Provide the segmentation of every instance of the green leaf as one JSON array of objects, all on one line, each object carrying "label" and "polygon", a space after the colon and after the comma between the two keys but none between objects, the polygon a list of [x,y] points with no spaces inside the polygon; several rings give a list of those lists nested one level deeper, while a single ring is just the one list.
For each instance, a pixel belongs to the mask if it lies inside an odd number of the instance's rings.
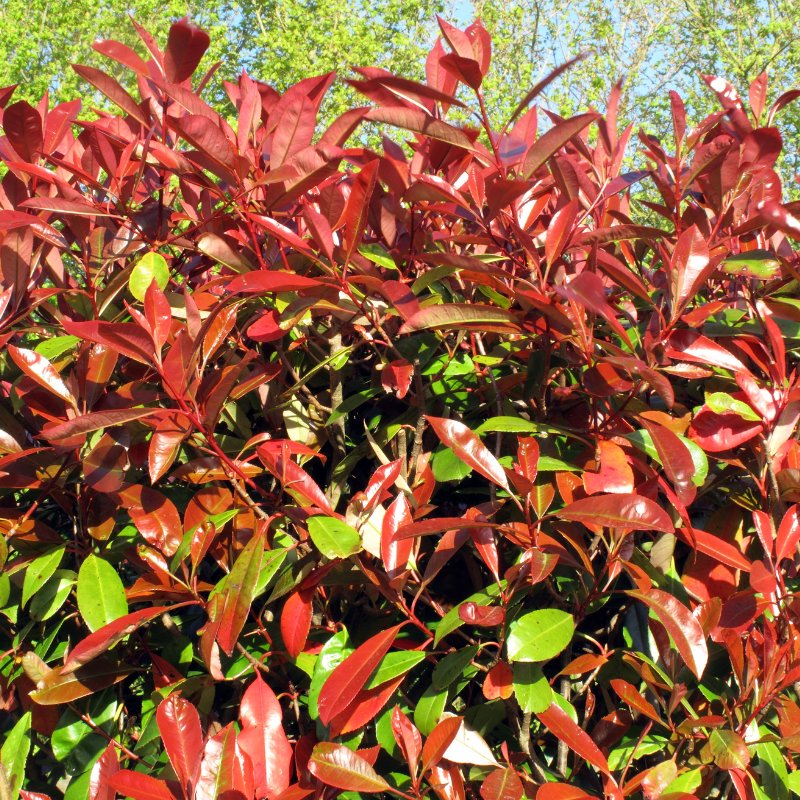
[{"label": "green leaf", "polygon": [[537,470],[539,473],[544,472],[561,472],[565,471],[574,472],[581,472],[580,468],[556,458],[542,455],[539,459]]},{"label": "green leaf", "polygon": [[488,420],[481,424],[474,432],[479,435],[492,432],[513,433],[550,433],[558,435],[564,432],[550,425],[533,422],[524,419],[520,417],[502,416],[498,416]]},{"label": "green leaf", "polygon": [[759,760],[762,787],[770,800],[788,800],[790,790],[788,782],[788,773],[784,759],[777,745],[771,741],[757,745],[756,750]]},{"label": "green leaf", "polygon": [[25,606],[28,601],[49,579],[54,573],[58,567],[64,554],[66,545],[62,545],[36,559],[27,567],[23,585],[22,606]]},{"label": "green leaf", "polygon": [[518,702],[523,711],[527,713],[542,713],[550,707],[553,693],[548,681],[539,666],[533,663],[520,661],[513,664],[513,680],[514,692]]},{"label": "green leaf", "polygon": [[358,247],[358,252],[366,258],[382,267],[394,270],[398,269],[392,257],[378,244],[363,244]]},{"label": "green leaf", "polygon": [[663,753],[668,745],[668,739],[662,736],[654,734],[649,734],[640,741],[638,735],[624,737],[621,741],[610,750],[608,757],[609,768],[612,772],[623,768],[635,751],[637,758],[656,753]]},{"label": "green leaf", "polygon": [[463,672],[471,662],[480,649],[478,645],[471,645],[457,650],[443,657],[437,664],[433,671],[432,678],[432,685],[435,690],[443,690],[450,686]]},{"label": "green leaf", "polygon": [[438,692],[433,686],[429,686],[418,701],[414,713],[414,723],[423,736],[428,736],[436,726],[443,712],[447,702],[448,692],[446,688]]},{"label": "green leaf", "polygon": [[264,558],[254,591],[254,598],[265,592],[271,581],[285,561],[289,548],[285,548],[278,550],[264,552]]},{"label": "green leaf", "polygon": [[4,768],[11,791],[11,800],[15,800],[19,795],[19,791],[23,784],[26,763],[30,751],[31,739],[31,725],[32,715],[30,711],[22,716],[7,736],[0,752],[0,769]]},{"label": "green leaf", "polygon": [[781,271],[780,262],[774,254],[762,249],[757,249],[728,256],[716,267],[723,272],[738,277],[746,277],[764,280],[769,280],[780,276]]},{"label": "green leaf", "polygon": [[312,719],[318,719],[319,713],[317,704],[320,692],[324,683],[332,673],[354,650],[351,644],[347,630],[341,630],[327,641],[318,655],[308,694],[308,705],[309,713]]},{"label": "green leaf", "polygon": [[30,613],[32,618],[37,621],[45,621],[54,615],[63,605],[70,593],[77,580],[77,575],[71,570],[59,569],[36,594],[31,602]]},{"label": "green leaf", "polygon": [[56,358],[67,351],[81,343],[80,337],[68,335],[56,336],[39,342],[35,347],[35,351],[49,360]]},{"label": "green leaf", "polygon": [[509,627],[507,643],[509,658],[513,661],[546,661],[557,655],[565,649],[571,640],[574,633],[574,621],[572,616],[558,609],[540,609],[524,615],[513,621]]},{"label": "green leaf", "polygon": [[315,516],[309,518],[307,522],[310,537],[322,554],[328,558],[345,558],[361,551],[361,538],[356,530],[342,521],[331,517]]},{"label": "green leaf", "polygon": [[82,564],[78,575],[77,594],[78,605],[81,615],[89,628],[93,632],[128,613],[128,606],[122,581],[114,568],[106,561],[91,553]]},{"label": "green leaf", "polygon": [[404,674],[425,658],[425,651],[400,651],[386,654],[364,688],[371,689]]},{"label": "green leaf", "polygon": [[717,414],[735,413],[744,419],[752,421],[760,421],[760,416],[747,404],[740,400],[734,398],[728,394],[720,392],[705,395],[705,405],[712,411]]},{"label": "green leaf", "polygon": [[161,254],[149,252],[142,257],[132,270],[129,281],[129,288],[134,297],[140,301],[144,301],[146,292],[154,279],[159,287],[163,292],[169,281],[169,268],[166,261]]},{"label": "green leaf", "polygon": [[327,427],[340,418],[369,400],[381,394],[384,390],[375,388],[371,389],[352,395],[344,400],[340,405],[335,408],[325,423]]},{"label": "green leaf", "polygon": [[431,460],[431,468],[437,481],[441,482],[456,481],[460,481],[467,477],[472,471],[472,468],[456,455],[454,451],[449,448],[443,448],[435,452]]}]

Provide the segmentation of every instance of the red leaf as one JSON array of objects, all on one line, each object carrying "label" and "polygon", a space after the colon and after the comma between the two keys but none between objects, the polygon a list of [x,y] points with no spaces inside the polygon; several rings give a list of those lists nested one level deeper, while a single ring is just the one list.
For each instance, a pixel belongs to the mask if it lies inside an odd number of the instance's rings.
[{"label": "red leaf", "polygon": [[663,724],[656,710],[649,701],[646,700],[634,686],[626,681],[619,679],[612,679],[611,684],[614,690],[625,703],[635,710],[643,714],[656,722]]},{"label": "red leaf", "polygon": [[775,543],[776,563],[778,563],[785,558],[793,555],[800,538],[800,506],[794,504],[783,518],[780,524]]},{"label": "red leaf", "polygon": [[410,505],[405,495],[400,493],[390,505],[383,518],[381,534],[381,556],[388,576],[393,579],[405,571],[413,549],[413,540],[409,538],[401,539],[396,537],[398,529],[410,525],[412,519]]},{"label": "red leaf", "polygon": [[695,416],[689,429],[689,437],[707,452],[719,452],[737,447],[762,433],[764,426],[759,420],[747,420],[735,413],[717,414],[704,406]]},{"label": "red leaf", "polygon": [[474,150],[472,140],[464,131],[434,118],[421,110],[399,107],[389,107],[385,108],[372,108],[365,115],[364,119],[376,122],[381,122],[449,143],[468,150]]},{"label": "red leaf", "polygon": [[189,24],[185,18],[174,23],[170,28],[168,40],[164,56],[164,70],[166,79],[171,83],[180,84],[193,74],[210,44],[210,39],[207,33],[199,28]]},{"label": "red leaf", "polygon": [[612,495],[595,496],[578,500],[568,505],[563,509],[555,513],[558,518],[607,527],[624,528],[635,530],[654,530],[672,533],[674,528],[667,513],[652,500],[635,494],[618,494]]},{"label": "red leaf", "polygon": [[235,278],[227,284],[227,290],[231,293],[263,293],[294,292],[322,285],[320,281],[292,273],[280,271],[268,271],[263,270],[250,272]]},{"label": "red leaf", "polygon": [[490,774],[483,782],[480,788],[480,793],[483,800],[520,800],[524,792],[522,782],[516,773],[511,769],[497,769]]},{"label": "red leaf", "polygon": [[389,486],[393,485],[402,472],[402,459],[398,459],[387,464],[383,465],[376,470],[370,480],[365,490],[367,508],[376,504],[379,502],[384,492]]},{"label": "red leaf", "polygon": [[62,670],[62,674],[67,674],[77,669],[108,650],[120,641],[146,623],[160,616],[166,611],[170,610],[169,607],[155,607],[141,610],[124,616],[100,628],[78,643],[71,652]]},{"label": "red leaf", "polygon": [[163,409],[151,408],[132,408],[126,409],[92,412],[60,424],[45,428],[41,433],[41,437],[56,442],[93,431],[124,424],[131,421],[162,413]]},{"label": "red leaf", "polygon": [[547,783],[538,788],[536,800],[597,800],[592,796],[587,794],[582,790],[577,787],[561,783]]},{"label": "red leaf", "polygon": [[365,165],[355,178],[343,215],[346,225],[345,265],[349,262],[361,241],[367,224],[370,200],[378,179],[379,160],[375,159]]},{"label": "red leaf", "polygon": [[325,784],[347,791],[364,792],[380,792],[388,790],[388,785],[363,758],[345,746],[331,743],[320,743],[314,749],[309,764],[309,769],[313,775]]},{"label": "red leaf", "polygon": [[134,323],[114,323],[93,321],[89,322],[73,322],[64,318],[61,323],[68,334],[106,346],[141,363],[151,367],[154,362],[154,349],[152,339],[146,331]]},{"label": "red leaf", "polygon": [[176,777],[186,797],[191,797],[190,786],[197,762],[203,750],[203,737],[199,718],[196,708],[186,700],[174,694],[166,698],[157,708],[156,716],[160,735]]},{"label": "red leaf", "polygon": [[318,486],[309,475],[281,450],[274,450],[264,447],[258,447],[257,452],[262,463],[276,478],[282,482],[285,491],[294,497],[298,496],[331,516],[336,516],[327,499]]},{"label": "red leaf", "polygon": [[709,265],[709,251],[707,242],[696,225],[692,225],[680,235],[674,251],[672,261],[674,274],[673,279],[674,292],[672,313],[675,318],[679,309],[695,296],[706,277],[707,269]]},{"label": "red leaf", "polygon": [[136,52],[126,45],[116,40],[105,40],[92,42],[92,48],[96,51],[106,56],[131,69],[146,78],[150,77],[147,65],[141,57]]},{"label": "red leaf", "polygon": [[540,721],[559,739],[564,742],[579,756],[595,766],[603,773],[610,776],[610,771],[606,758],[587,733],[581,729],[559,705],[553,703],[547,711],[537,715]]},{"label": "red leaf", "polygon": [[115,800],[117,794],[108,780],[119,771],[119,761],[116,746],[110,742],[103,753],[93,766],[91,771],[88,796],[89,800]]},{"label": "red leaf", "polygon": [[513,686],[513,672],[504,662],[500,661],[488,672],[484,680],[483,689],[483,695],[487,700],[504,699],[510,698],[514,691]]},{"label": "red leaf", "polygon": [[313,614],[312,602],[316,586],[305,589],[297,589],[287,598],[281,615],[280,622],[281,633],[287,652],[291,658],[296,659],[304,648],[310,628]]},{"label": "red leaf", "polygon": [[408,392],[411,384],[414,372],[414,367],[404,359],[400,359],[387,363],[381,373],[381,382],[383,387],[387,392],[391,390],[395,391],[398,399],[404,398]]},{"label": "red leaf", "polygon": [[593,112],[576,116],[558,123],[539,138],[528,151],[523,162],[522,175],[527,180],[560,149],[602,115]]},{"label": "red leaf", "polygon": [[465,425],[459,421],[427,416],[428,421],[441,441],[448,447],[463,461],[473,469],[505,490],[510,492],[505,472],[495,457],[473,432]]},{"label": "red leaf", "polygon": [[167,557],[174,555],[183,538],[180,516],[173,502],[156,490],[140,485],[129,485],[117,493],[121,505],[126,508],[135,526],[149,544],[158,549]]},{"label": "red leaf", "polygon": [[686,506],[690,505],[696,497],[697,488],[691,480],[696,471],[689,449],[678,437],[674,432],[665,427],[641,418],[640,422],[650,434],[667,476],[673,484],[680,500]]},{"label": "red leaf", "polygon": [[577,199],[571,201],[554,214],[545,234],[545,256],[548,267],[561,255],[570,238],[581,207]]},{"label": "red leaf", "polygon": [[729,370],[734,373],[740,372],[751,374],[741,361],[720,345],[693,330],[683,329],[685,330],[675,330],[670,334],[665,352],[668,357],[706,365],[710,365]]},{"label": "red leaf", "polygon": [[273,800],[289,787],[291,773],[292,749],[282,726],[282,712],[281,707],[274,693],[261,677],[260,673],[256,670],[256,678],[244,694],[240,708],[240,717],[243,724],[243,729],[238,738],[242,750],[250,756],[253,764],[256,796]]},{"label": "red leaf", "polygon": [[602,279],[597,275],[588,271],[584,271],[574,278],[567,285],[554,287],[558,294],[602,316],[624,341],[633,347],[626,331],[618,319],[616,310],[607,299]]},{"label": "red leaf", "polygon": [[436,766],[432,767],[429,782],[433,788],[439,800],[465,800],[465,791],[462,776],[457,765],[443,758]]},{"label": "red leaf", "polygon": [[427,738],[422,751],[422,774],[426,773],[429,769],[439,763],[450,745],[455,739],[462,725],[463,717],[457,716],[450,716],[439,722]]},{"label": "red leaf", "polygon": [[420,732],[396,704],[392,716],[392,729],[395,739],[407,762],[412,778],[416,778],[418,763],[422,747],[422,742]]},{"label": "red leaf", "polygon": [[503,623],[505,618],[505,612],[502,607],[484,606],[479,606],[472,602],[462,603],[459,607],[459,619],[466,623],[479,627],[494,627]]},{"label": "red leaf", "polygon": [[144,773],[140,773],[125,769],[116,773],[107,779],[110,786],[123,796],[135,800],[177,800],[169,790],[164,782]]},{"label": "red leaf", "polygon": [[149,125],[147,117],[131,95],[114,79],[102,71],[92,67],[72,64],[72,69],[81,77],[93,86],[127,114],[146,127]]},{"label": "red leaf", "polygon": [[38,111],[25,101],[19,101],[5,108],[2,118],[3,129],[9,142],[14,149],[26,162],[33,163],[37,162],[41,153],[43,142],[43,135],[42,118]]},{"label": "red leaf", "polygon": [[306,96],[300,96],[291,101],[282,113],[274,133],[270,155],[270,167],[273,171],[286,162],[291,156],[310,145],[316,125],[316,107]]},{"label": "red leaf", "polygon": [[651,609],[670,635],[685,663],[699,679],[702,675],[708,660],[708,651],[704,633],[700,624],[687,608],[676,597],[657,589],[649,589],[644,591],[632,591],[626,592],[631,596],[642,601]]},{"label": "red leaf", "polygon": [[362,689],[346,709],[331,720],[330,725],[330,732],[332,737],[344,735],[355,731],[361,728],[373,719],[393,696],[405,678],[404,674],[370,689]]},{"label": "red leaf", "polygon": [[48,359],[32,350],[19,348],[8,344],[7,350],[15,363],[24,373],[38,384],[70,404],[75,406],[75,400],[71,392]]},{"label": "red leaf", "polygon": [[372,637],[359,647],[338,666],[326,680],[319,695],[318,704],[319,714],[323,724],[327,725],[333,717],[342,712],[352,702],[391,647],[401,626],[395,626]]}]

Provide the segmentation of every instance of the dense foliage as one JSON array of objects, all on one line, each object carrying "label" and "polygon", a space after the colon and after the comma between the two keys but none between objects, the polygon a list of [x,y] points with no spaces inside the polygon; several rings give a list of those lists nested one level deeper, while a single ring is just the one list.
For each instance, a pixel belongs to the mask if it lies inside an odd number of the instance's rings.
[{"label": "dense foliage", "polygon": [[[320,131],[317,116],[334,74],[304,80],[281,93],[247,76],[223,85],[238,116],[224,119],[201,98],[210,80],[196,72],[210,38],[183,20],[172,26],[165,49],[138,27],[149,61],[114,40],[96,48],[135,74],[139,100],[96,67],[74,68],[119,111],[85,116],[79,101],[32,106],[1,90],[0,295],[0,705],[0,799],[327,800],[373,793],[458,800],[702,799],[781,800],[800,790],[800,640],[797,635],[800,523],[800,386],[795,349],[800,336],[799,222],[773,167],[783,148],[775,117],[799,92],[768,105],[765,75],[750,84],[747,106],[722,78],[705,78],[723,108],[690,128],[680,96],[670,95],[673,131],[669,141],[638,134],[648,170],[622,171],[633,129],[617,129],[618,87],[605,111],[563,119],[531,105],[560,70],[528,92],[502,129],[490,129],[482,87],[491,62],[491,40],[479,22],[462,31],[443,22],[420,84],[371,67],[349,84],[367,99]],[[646,204],[661,228],[633,221],[631,186],[649,181],[660,201]],[[364,122],[385,130],[381,151],[343,147]],[[447,123],[454,112],[473,126]]]}]

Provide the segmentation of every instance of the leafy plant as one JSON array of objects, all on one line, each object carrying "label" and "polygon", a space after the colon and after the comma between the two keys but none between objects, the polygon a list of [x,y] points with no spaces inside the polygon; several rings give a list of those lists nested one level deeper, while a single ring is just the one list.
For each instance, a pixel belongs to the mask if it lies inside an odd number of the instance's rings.
[{"label": "leafy plant", "polygon": [[[479,22],[461,31],[441,20],[442,39],[428,55],[425,85],[369,67],[351,85],[368,99],[319,132],[316,116],[334,75],[305,79],[282,94],[246,76],[224,86],[239,115],[226,121],[199,96],[209,77],[194,77],[210,38],[183,20],[171,27],[165,51],[140,27],[149,63],[114,43],[99,48],[138,76],[139,100],[98,68],[75,69],[121,111],[82,120],[80,102],[31,106],[2,90],[1,249],[0,544],[0,697],[4,710],[0,798],[331,799],[342,793],[494,800],[785,798],[796,791],[800,725],[797,611],[800,480],[800,393],[795,354],[800,333],[797,206],[784,203],[774,165],[783,145],[774,119],[794,91],[767,109],[765,77],[749,86],[749,110],[729,83],[707,78],[723,109],[689,129],[680,97],[672,94],[673,142],[639,133],[649,169],[621,172],[632,129],[616,129],[617,88],[605,113],[558,118],[540,135],[535,98],[560,71],[533,88],[500,131],[489,128],[482,87],[491,59],[491,40]],[[650,180],[662,201],[644,203],[664,227],[643,226],[632,211],[631,186]],[[343,146],[365,121],[385,129],[382,152]],[[474,126],[448,123],[451,108]]]}]

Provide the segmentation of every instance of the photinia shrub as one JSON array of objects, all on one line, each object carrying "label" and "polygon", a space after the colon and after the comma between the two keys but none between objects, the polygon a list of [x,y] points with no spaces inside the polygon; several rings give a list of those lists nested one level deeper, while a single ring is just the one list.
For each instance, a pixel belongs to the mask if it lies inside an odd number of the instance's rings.
[{"label": "photinia shrub", "polygon": [[[193,74],[210,40],[184,20],[172,26],[165,50],[138,26],[148,60],[114,40],[95,48],[137,75],[138,100],[98,68],[74,68],[117,112],[12,101],[13,86],[1,91],[0,272],[0,660],[0,799],[328,800],[374,794],[446,800],[786,799],[800,790],[799,558],[800,276],[798,204],[782,205],[777,114],[798,92],[768,102],[766,75],[751,83],[747,105],[724,79],[705,78],[723,108],[691,128],[678,95],[670,95],[674,130],[663,140],[639,132],[642,170],[624,171],[633,128],[617,129],[617,86],[605,110],[565,119],[531,104],[563,67],[532,89],[501,128],[490,127],[480,90],[491,61],[491,41],[478,21],[462,31],[443,21],[422,84],[370,67],[349,82],[366,100],[320,132],[316,116],[334,74],[304,79],[281,94],[245,74],[225,88],[236,113],[224,119],[201,98],[214,73]],[[347,146],[365,123],[384,133],[382,150]]]}]

